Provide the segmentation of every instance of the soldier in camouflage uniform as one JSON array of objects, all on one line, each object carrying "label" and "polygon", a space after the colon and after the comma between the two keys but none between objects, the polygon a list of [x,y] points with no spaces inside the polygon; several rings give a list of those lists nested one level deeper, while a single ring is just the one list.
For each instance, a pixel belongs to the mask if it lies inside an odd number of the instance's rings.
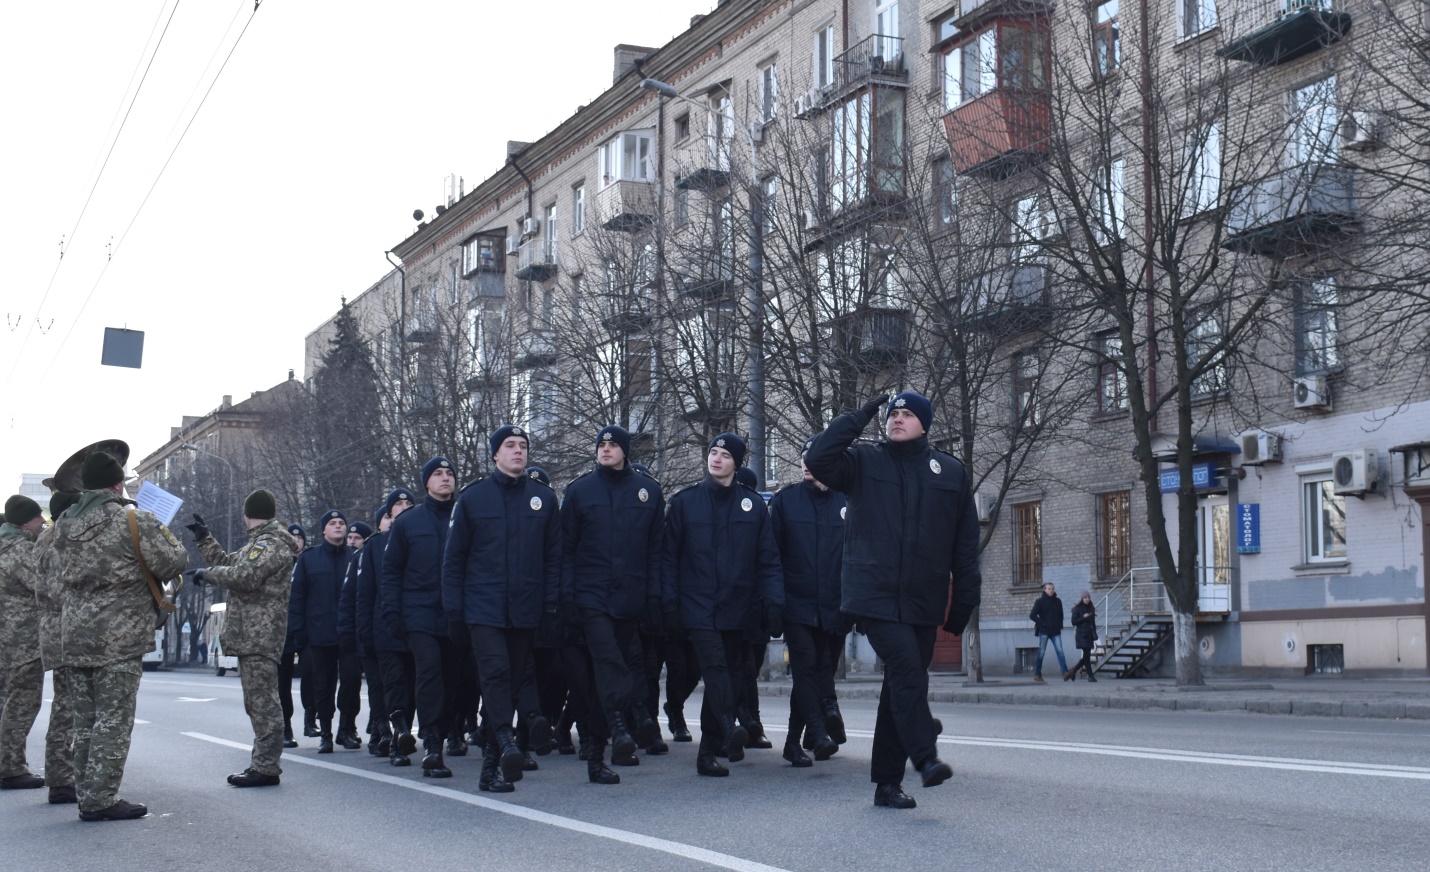
[{"label": "soldier in camouflage uniform", "polygon": [[201,554],[212,568],[196,570],[193,577],[196,584],[211,583],[229,590],[227,617],[223,633],[223,650],[237,656],[246,712],[250,718],[255,736],[250,765],[245,771],[228,776],[228,783],[237,787],[270,786],[280,784],[280,761],[284,737],[284,718],[278,692],[278,662],[285,643],[292,559],[301,547],[276,519],[276,503],[273,493],[259,489],[247,496],[243,508],[249,539],[245,548],[226,554],[196,514],[193,530]]},{"label": "soldier in camouflage uniform", "polygon": [[[36,601],[40,608],[40,651],[43,668],[52,673],[52,699],[45,745],[45,780],[49,787],[49,803],[54,804],[76,803],[77,797],[74,782],[73,750],[74,740],[74,704],[69,672],[62,664],[62,608],[64,595],[60,562],[53,546],[56,528],[52,525],[41,532],[35,543],[36,564],[39,572]],[[76,493],[56,492],[50,498],[51,519],[56,520],[81,497]]]},{"label": "soldier in camouflage uniform", "polygon": [[131,537],[127,512],[134,511],[143,559],[157,579],[173,578],[187,564],[187,551],[152,513],[127,507],[131,503],[123,497],[124,470],[118,460],[103,452],[94,452],[84,461],[81,472],[85,494],[58,522],[54,546],[64,567],[63,662],[70,671],[75,699],[75,767],[80,819],[89,821],[137,819],[148,813],[144,805],[119,799],[118,791],[129,749],[144,652],[152,649],[157,612]]},{"label": "soldier in camouflage uniform", "polygon": [[16,494],[5,502],[4,524],[0,528],[0,627],[0,673],[5,676],[4,690],[0,694],[0,790],[33,789],[45,786],[44,779],[29,772],[25,754],[27,737],[41,706],[43,677],[39,646],[39,610],[34,599],[38,579],[33,542],[44,525],[41,508],[33,499]]}]

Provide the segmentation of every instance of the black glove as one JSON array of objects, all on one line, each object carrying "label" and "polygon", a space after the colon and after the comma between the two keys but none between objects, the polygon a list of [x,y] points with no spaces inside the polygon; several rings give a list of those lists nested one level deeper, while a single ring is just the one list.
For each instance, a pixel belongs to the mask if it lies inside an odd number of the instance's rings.
[{"label": "black glove", "polygon": [[664,628],[668,636],[675,638],[679,637],[682,631],[682,626],[678,609],[675,605],[669,605],[663,607],[662,612]]},{"label": "black glove", "polygon": [[401,617],[391,619],[386,623],[390,634],[394,639],[406,641],[407,636],[407,629]]},{"label": "black glove", "polygon": [[946,632],[956,636],[962,636],[971,618],[972,611],[956,608],[951,608],[943,627]]},{"label": "black glove", "polygon": [[578,628],[582,626],[582,621],[579,609],[575,603],[571,601],[560,603],[559,612],[561,624],[569,628]]},{"label": "black glove", "polygon": [[782,608],[773,606],[768,609],[766,614],[767,620],[767,625],[769,637],[773,639],[781,637],[784,631]]},{"label": "black glove", "polygon": [[300,652],[304,650],[308,647],[308,638],[306,633],[302,632],[298,632],[294,634],[295,644]]},{"label": "black glove", "polygon": [[355,635],[341,635],[339,641],[339,650],[340,656],[346,657],[351,656],[355,656],[357,652],[356,639]]},{"label": "black glove", "polygon": [[210,532],[201,516],[195,512],[192,516],[195,522],[187,525],[186,528],[191,531],[197,543],[210,536]]},{"label": "black glove", "polygon": [[874,419],[880,409],[889,399],[888,395],[882,395],[867,402],[861,407],[859,411],[866,423]]},{"label": "black glove", "polygon": [[662,607],[660,597],[647,597],[646,608],[646,612],[644,618],[645,623],[654,631],[662,627]]},{"label": "black glove", "polygon": [[467,625],[464,620],[450,620],[448,626],[448,633],[451,644],[460,651],[467,651],[470,647],[470,633]]},{"label": "black glove", "polygon": [[197,586],[204,586],[206,583],[206,570],[202,568],[193,571],[191,577],[192,582]]}]

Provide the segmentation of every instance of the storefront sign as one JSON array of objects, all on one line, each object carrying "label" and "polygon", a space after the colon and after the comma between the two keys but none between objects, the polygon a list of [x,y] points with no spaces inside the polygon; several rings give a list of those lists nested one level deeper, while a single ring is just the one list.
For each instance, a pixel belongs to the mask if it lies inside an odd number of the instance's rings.
[{"label": "storefront sign", "polygon": [[1238,554],[1253,554],[1260,553],[1259,504],[1235,504],[1235,532]]},{"label": "storefront sign", "polygon": [[[1192,481],[1195,489],[1203,489],[1212,486],[1217,479],[1215,463],[1209,462],[1194,465],[1192,471]],[[1170,470],[1160,473],[1160,492],[1165,493],[1176,493],[1180,487],[1180,470]]]}]

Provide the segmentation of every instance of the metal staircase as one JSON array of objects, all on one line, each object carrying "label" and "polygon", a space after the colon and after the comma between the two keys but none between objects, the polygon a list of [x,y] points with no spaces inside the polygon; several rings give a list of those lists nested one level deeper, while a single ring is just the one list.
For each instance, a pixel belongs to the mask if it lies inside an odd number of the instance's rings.
[{"label": "metal staircase", "polygon": [[1097,601],[1098,646],[1094,650],[1093,672],[1109,672],[1118,678],[1131,677],[1144,667],[1148,660],[1174,635],[1170,604],[1156,567],[1132,568]]}]

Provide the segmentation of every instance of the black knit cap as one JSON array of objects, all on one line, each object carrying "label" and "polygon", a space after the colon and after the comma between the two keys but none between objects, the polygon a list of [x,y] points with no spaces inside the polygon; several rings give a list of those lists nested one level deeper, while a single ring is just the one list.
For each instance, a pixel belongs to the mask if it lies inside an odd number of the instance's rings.
[{"label": "black knit cap", "polygon": [[602,442],[613,442],[621,448],[625,459],[629,462],[631,451],[631,437],[629,432],[620,426],[608,425],[597,434],[595,443],[598,450]]},{"label": "black knit cap", "polygon": [[926,433],[932,427],[933,411],[930,401],[922,395],[913,391],[904,391],[897,395],[886,407],[885,418],[891,416],[895,409],[902,408],[912,412],[920,421]]},{"label": "black knit cap", "polygon": [[7,523],[19,527],[42,515],[42,509],[36,501],[28,497],[16,494],[10,497],[5,501],[4,519]]},{"label": "black knit cap", "polygon": [[515,436],[527,441],[529,447],[530,441],[526,430],[518,425],[506,424],[494,431],[489,438],[490,455],[494,458],[503,443],[509,438]]},{"label": "black knit cap", "polygon": [[717,447],[723,449],[730,454],[737,468],[743,465],[747,449],[743,438],[733,433],[727,432],[718,435],[710,444],[706,452]]},{"label": "black knit cap", "polygon": [[321,516],[318,523],[318,528],[320,531],[325,529],[327,523],[336,518],[342,520],[346,523],[345,515],[339,509],[330,509]]},{"label": "black knit cap", "polygon": [[61,515],[69,508],[77,503],[81,499],[82,494],[70,492],[56,492],[51,495],[49,503],[49,509],[51,518],[56,519]]},{"label": "black knit cap", "polygon": [[371,537],[373,531],[372,527],[365,522],[361,521],[355,521],[349,526],[348,533],[356,533],[365,540]]},{"label": "black knit cap", "polygon": [[424,466],[421,472],[421,479],[424,492],[428,481],[433,474],[439,469],[445,469],[452,470],[455,476],[455,472],[451,463],[448,459],[442,456],[437,456],[430,459]]},{"label": "black knit cap", "polygon": [[526,471],[528,477],[537,481],[549,487],[551,486],[550,478],[544,469],[538,466],[529,466]]},{"label": "black knit cap", "polygon": [[390,515],[396,502],[401,501],[415,502],[412,492],[408,489],[403,487],[398,487],[389,492],[380,513]]},{"label": "black knit cap", "polygon": [[81,471],[82,486],[87,490],[108,488],[124,482],[124,472],[122,464],[112,456],[104,452],[95,452],[87,457],[83,463]]},{"label": "black knit cap", "polygon": [[276,500],[273,493],[265,489],[257,489],[247,496],[243,504],[243,513],[246,518],[257,520],[273,520],[276,516]]},{"label": "black knit cap", "polygon": [[296,523],[292,523],[287,527],[287,531],[290,535],[301,538],[306,539],[306,534],[302,526]]}]

